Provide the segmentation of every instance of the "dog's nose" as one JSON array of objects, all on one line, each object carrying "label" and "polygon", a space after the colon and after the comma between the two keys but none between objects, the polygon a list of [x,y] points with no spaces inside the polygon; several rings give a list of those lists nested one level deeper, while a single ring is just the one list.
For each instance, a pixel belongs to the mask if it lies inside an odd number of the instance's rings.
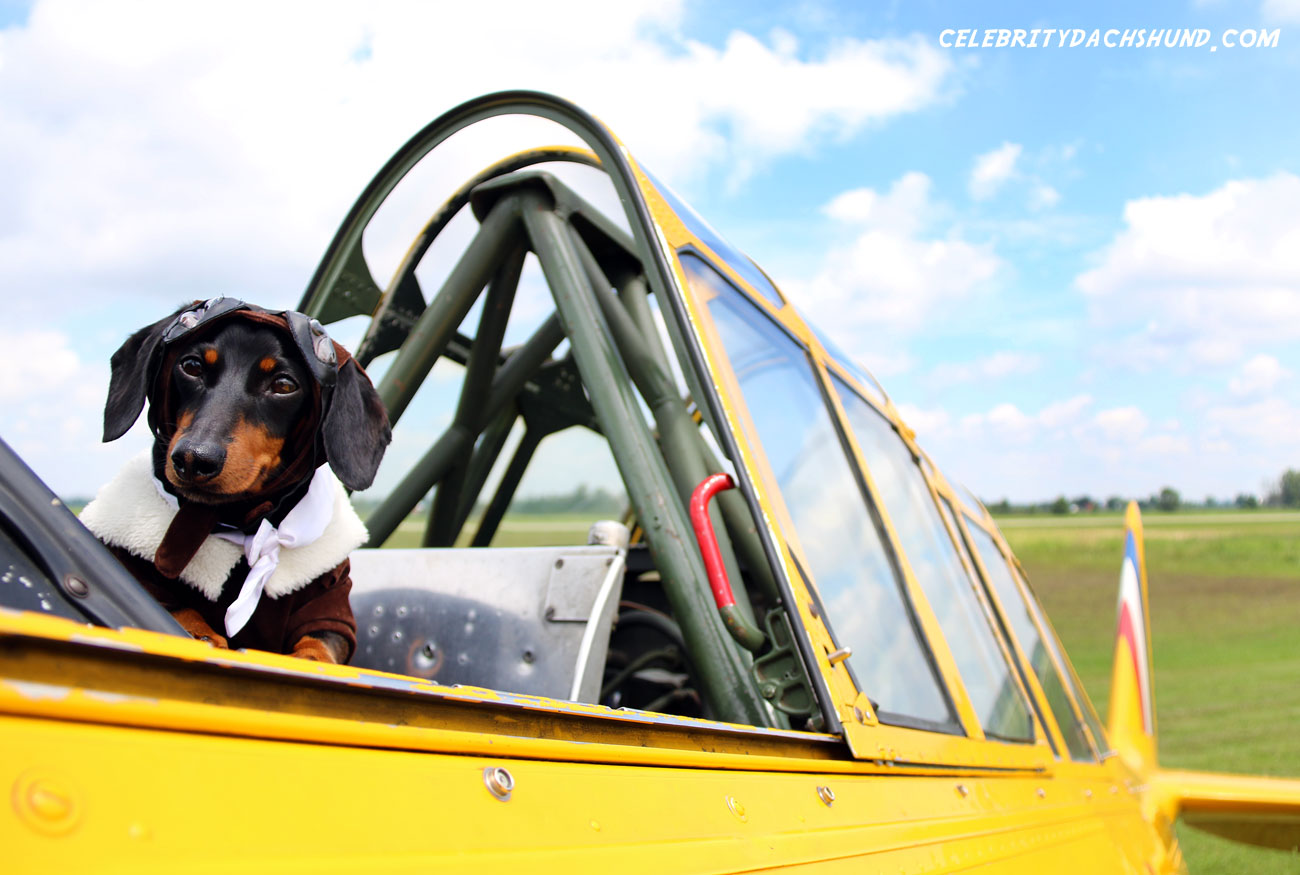
[{"label": "dog's nose", "polygon": [[206,442],[193,442],[182,440],[177,444],[171,456],[173,466],[178,476],[187,481],[194,483],[210,480],[222,471],[226,455],[225,448],[219,444]]}]

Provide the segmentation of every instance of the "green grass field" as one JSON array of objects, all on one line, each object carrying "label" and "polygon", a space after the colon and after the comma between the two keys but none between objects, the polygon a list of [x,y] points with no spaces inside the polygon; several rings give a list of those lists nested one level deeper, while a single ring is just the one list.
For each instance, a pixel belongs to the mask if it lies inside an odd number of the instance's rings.
[{"label": "green grass field", "polygon": [[[1300,777],[1300,536],[1300,512],[1243,512],[1146,514],[1145,524],[1161,763],[1172,767]],[[1003,517],[998,522],[1027,571],[1100,715],[1105,720],[1123,533],[1120,514]],[[1178,831],[1191,873],[1300,873],[1300,856],[1240,845],[1181,826]],[[591,519],[583,514],[507,517],[496,544],[513,546],[583,543]],[[424,520],[412,518],[403,524],[385,546],[418,547]]]},{"label": "green grass field", "polygon": [[[504,519],[493,542],[494,546],[518,547],[585,544],[588,530],[595,518],[585,514],[509,515]],[[420,546],[426,523],[426,516],[413,514],[400,524],[383,546],[389,548],[414,548]],[[477,527],[477,519],[470,518],[456,546],[466,546]]]},{"label": "green grass field", "polygon": [[[1144,516],[1161,763],[1172,767],[1300,777],[1300,538],[1300,513],[1259,511],[1235,513],[1149,513]],[[1024,565],[1097,709],[1105,719],[1123,531],[1120,515],[1050,516],[1000,518],[1001,529]],[[1179,834],[1191,873],[1300,873],[1300,857],[1286,852],[1246,847],[1182,826]]]}]

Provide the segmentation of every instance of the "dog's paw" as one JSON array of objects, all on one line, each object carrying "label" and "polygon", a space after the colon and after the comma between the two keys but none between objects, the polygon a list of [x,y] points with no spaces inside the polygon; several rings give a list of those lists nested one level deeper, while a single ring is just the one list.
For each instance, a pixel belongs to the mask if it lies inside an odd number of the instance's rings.
[{"label": "dog's paw", "polygon": [[195,639],[206,642],[219,649],[228,649],[228,640],[211,628],[197,611],[191,608],[187,608],[173,613],[174,618]]},{"label": "dog's paw", "polygon": [[336,663],[337,661],[327,644],[319,639],[308,635],[300,639],[295,645],[291,655],[297,658],[329,663]]}]

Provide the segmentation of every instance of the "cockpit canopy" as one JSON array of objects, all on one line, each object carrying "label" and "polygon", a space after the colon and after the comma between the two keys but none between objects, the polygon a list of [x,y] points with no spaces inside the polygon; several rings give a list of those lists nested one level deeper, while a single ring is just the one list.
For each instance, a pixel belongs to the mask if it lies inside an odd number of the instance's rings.
[{"label": "cockpit canopy", "polygon": [[[856,756],[882,760],[1034,768],[1054,756],[1093,761],[1107,749],[1103,732],[1019,566],[984,507],[936,470],[877,381],[802,317],[767,275],[633,158],[607,127],[571,104],[545,95],[515,91],[474,100],[435,120],[396,153],[353,206],[304,295],[300,310],[358,335],[354,355],[369,368],[394,423],[396,438],[368,523],[373,547],[405,538],[427,548],[495,548],[525,479],[576,486],[604,470],[626,501],[630,539],[601,682],[584,688],[600,703],[768,727],[845,733]],[[692,493],[716,473],[736,483],[704,510],[735,603],[725,604],[704,565],[709,532],[690,516]],[[411,674],[434,658],[423,644],[400,669]],[[555,593],[543,580],[541,617],[555,622]],[[392,263],[391,278],[381,286],[374,267]],[[456,682],[454,658],[437,679]]]}]

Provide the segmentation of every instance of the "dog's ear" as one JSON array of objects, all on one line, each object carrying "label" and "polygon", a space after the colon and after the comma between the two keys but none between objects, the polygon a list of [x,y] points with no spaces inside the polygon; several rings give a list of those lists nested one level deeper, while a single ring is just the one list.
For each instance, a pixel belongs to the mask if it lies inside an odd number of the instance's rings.
[{"label": "dog's ear", "polygon": [[104,413],[103,441],[108,442],[121,437],[135,422],[143,408],[149,387],[148,380],[162,351],[162,336],[165,329],[185,306],[155,323],[137,331],[112,355],[110,383]]},{"label": "dog's ear", "polygon": [[391,431],[385,407],[369,378],[355,361],[349,359],[339,371],[330,407],[322,427],[325,450],[330,467],[345,486],[354,491],[364,490],[371,485],[387,446],[391,440]]}]

